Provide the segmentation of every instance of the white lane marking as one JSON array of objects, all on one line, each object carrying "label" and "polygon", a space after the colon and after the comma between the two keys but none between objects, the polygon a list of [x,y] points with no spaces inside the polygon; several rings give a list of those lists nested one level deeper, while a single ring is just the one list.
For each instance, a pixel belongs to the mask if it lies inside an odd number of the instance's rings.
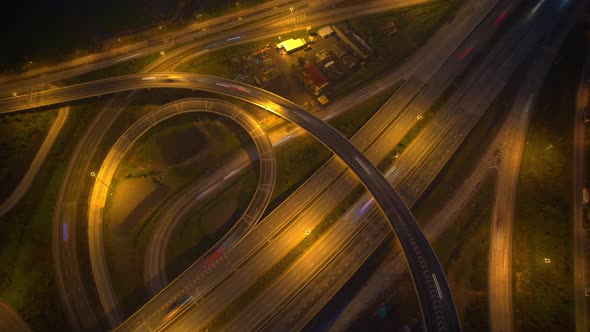
[{"label": "white lane marking", "polygon": [[438,282],[437,278],[435,274],[432,274],[433,280],[434,280],[438,295],[441,300],[443,299],[443,297],[441,289]]},{"label": "white lane marking", "polygon": [[397,166],[393,166],[385,175],[386,179],[388,177],[395,171],[396,167]]},{"label": "white lane marking", "polygon": [[368,174],[369,175],[371,175],[371,173],[369,169],[359,158],[355,156],[354,158],[360,165]]},{"label": "white lane marking", "polygon": [[530,14],[531,14],[531,15],[536,13],[536,12],[545,1],[546,0],[540,0],[537,4],[532,10]]},{"label": "white lane marking", "polygon": [[140,52],[140,53],[135,54],[119,59],[115,61],[117,62],[123,61],[125,60],[136,57],[142,54],[144,52]]},{"label": "white lane marking", "polygon": [[223,178],[224,181],[228,179],[230,177],[238,171],[236,170],[234,170],[231,172]]},{"label": "white lane marking", "polygon": [[296,114],[298,115],[305,120],[305,121],[310,122],[310,119],[302,114],[298,112]]},{"label": "white lane marking", "polygon": [[532,104],[533,99],[535,94],[533,93],[531,93],[528,100],[526,105],[525,108],[524,112],[527,113],[529,111]]}]

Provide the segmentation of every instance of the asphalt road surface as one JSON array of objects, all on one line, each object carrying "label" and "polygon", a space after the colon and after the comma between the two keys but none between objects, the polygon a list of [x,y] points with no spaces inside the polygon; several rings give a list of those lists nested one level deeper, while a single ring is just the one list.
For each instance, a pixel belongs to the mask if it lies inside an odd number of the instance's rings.
[{"label": "asphalt road surface", "polygon": [[[535,98],[538,94],[556,54],[552,52],[538,52],[530,66],[513,104],[507,125],[502,133],[502,142],[500,148],[502,158],[496,185],[495,202],[491,221],[489,274],[489,291],[490,327],[491,331],[510,331],[514,330],[512,287],[512,244],[516,194],[521,162],[526,140],[527,131],[531,113],[535,105]],[[544,40],[542,46],[538,49],[546,49],[559,50],[568,33],[575,22],[577,13],[572,10],[570,15],[564,17],[564,23]]]},{"label": "asphalt road surface", "polygon": [[[91,159],[104,135],[105,128],[109,128],[113,121],[124,109],[133,96],[132,93],[124,97],[114,97],[108,100],[105,107],[91,124],[84,136],[77,145],[69,164],[60,191],[54,215],[53,240],[54,263],[58,279],[60,294],[65,305],[72,326],[77,329],[81,327],[85,329],[101,328],[103,317],[95,315],[98,300],[93,298],[84,287],[77,258],[79,241],[76,237],[76,232],[69,232],[68,237],[61,234],[69,230],[79,229],[76,225],[78,207],[77,202],[85,199],[81,196],[86,192],[86,176],[91,170]],[[365,11],[357,8],[337,17],[330,16],[331,10],[323,11],[328,18],[323,20],[314,20],[313,24],[324,24],[329,22],[333,19],[364,15],[397,7],[418,1],[397,1],[381,3],[370,6]],[[171,68],[180,63],[186,53],[193,51],[197,54],[203,51],[204,40],[184,47],[182,52],[170,52],[145,70],[157,70],[161,68]],[[106,313],[111,326],[114,326],[123,319],[123,314],[117,310]],[[237,44],[234,42],[229,44],[223,39],[221,44],[212,46],[214,39],[210,39],[208,44],[204,44],[208,51]],[[278,32],[270,33],[261,28],[248,37],[259,35],[259,39]],[[237,42],[247,42],[249,38],[242,38]],[[102,280],[98,282],[105,285],[111,281]],[[300,21],[309,24],[313,23],[304,19]],[[217,38],[223,37],[216,34]],[[197,47],[197,51],[192,47]]]},{"label": "asphalt road surface", "polygon": [[[225,250],[229,251],[240,238],[248,232],[261,216],[270,200],[276,177],[276,162],[273,149],[270,140],[260,125],[254,117],[232,104],[220,100],[202,99],[184,99],[164,105],[146,114],[125,131],[113,146],[104,160],[101,168],[96,174],[96,181],[91,195],[88,213],[89,217],[89,243],[90,259],[93,272],[97,280],[110,280],[106,256],[103,249],[103,210],[111,188],[109,186],[120,164],[135,142],[147,131],[167,119],[180,114],[194,112],[208,112],[227,117],[234,120],[248,132],[259,149],[260,173],[258,187],[248,207],[232,229],[214,246],[200,260],[203,270],[208,270],[209,257],[220,258]],[[104,291],[100,288],[110,288],[110,283],[99,283],[99,294],[103,303],[111,306],[109,312],[119,304],[116,298],[105,298],[107,294],[114,294],[113,290]],[[162,271],[156,270],[151,277],[158,278]]]},{"label": "asphalt road surface", "polygon": [[[328,125],[296,106],[276,95],[234,81],[201,75],[179,74],[179,78],[165,74],[128,75],[75,86],[35,93],[30,100],[24,102],[22,97],[15,97],[0,101],[0,109],[6,111],[32,108],[95,96],[140,88],[172,87],[198,89],[232,96],[257,105],[290,121],[305,129],[318,139],[338,156],[361,180],[389,220],[403,247],[416,285],[427,327],[432,330],[459,330],[458,320],[450,292],[446,283],[446,278],[432,249],[424,237],[409,210],[399,199],[398,195],[375,167],[341,135]],[[239,89],[231,89],[235,85]],[[228,88],[218,84],[225,84]]]},{"label": "asphalt road surface", "polygon": [[[394,263],[390,263],[376,274],[367,285],[360,293],[358,299],[353,300],[346,310],[341,314],[341,319],[336,322],[339,327],[335,330],[340,330],[350,323],[350,317],[355,317],[366,308],[371,299],[376,297],[383,291],[383,287],[393,281],[389,278],[400,270]],[[461,87],[455,94],[459,96],[468,96],[471,98],[479,97],[484,99],[476,100],[478,107],[485,109],[489,103],[493,95],[486,95],[486,88],[479,87],[471,82],[467,77],[464,86],[476,91],[461,91]],[[556,20],[548,19],[547,15],[551,14],[551,8],[540,10],[537,15],[545,14],[537,19],[535,25],[531,26],[530,30],[537,33],[528,35],[528,48],[532,45],[531,41],[538,38],[538,29],[543,25],[548,25],[555,24]],[[503,44],[506,53],[509,48],[512,55],[515,48],[509,44],[518,41],[522,47],[527,39],[516,39],[509,36],[505,38],[506,42],[498,42]],[[487,86],[503,85],[504,79],[499,79],[499,84],[491,80],[486,80],[486,76],[480,75],[476,69],[471,75],[475,78],[480,77]],[[514,68],[514,60],[509,57],[504,56],[500,56],[493,51],[486,57],[492,60],[496,59],[505,60],[510,59],[511,68]],[[452,138],[457,138],[462,136],[461,132],[459,128],[464,128],[469,129],[469,126],[462,124],[455,127],[458,132],[446,134]],[[486,65],[489,72],[498,72],[494,69],[501,64],[496,63],[492,65],[486,64],[484,59],[482,67]],[[439,157],[433,158],[430,156],[424,164],[428,165],[432,163],[435,165]],[[446,120],[446,121],[441,120],[437,123],[433,118],[432,125],[439,126],[443,123],[453,123],[453,121]],[[435,140],[430,139],[422,141],[426,144],[437,144],[442,145]],[[526,25],[519,27],[517,23],[514,29],[526,29]],[[428,131],[428,127],[423,130],[424,134],[432,133],[432,130]],[[530,24],[535,21],[529,19],[525,21]],[[445,110],[442,110],[438,112],[442,116]],[[522,33],[517,30],[511,33]],[[421,171],[413,171],[418,174],[421,174]],[[420,134],[416,141],[420,142]],[[502,44],[501,47],[497,47],[498,51],[502,49]],[[417,148],[416,152],[424,151]],[[503,64],[505,69],[510,68]],[[459,106],[454,106],[459,109],[463,109]],[[509,74],[505,72],[503,75]],[[411,150],[411,146],[407,148]],[[400,159],[404,157],[405,153]],[[523,55],[521,54],[521,60]],[[450,101],[452,101],[452,96]]]}]

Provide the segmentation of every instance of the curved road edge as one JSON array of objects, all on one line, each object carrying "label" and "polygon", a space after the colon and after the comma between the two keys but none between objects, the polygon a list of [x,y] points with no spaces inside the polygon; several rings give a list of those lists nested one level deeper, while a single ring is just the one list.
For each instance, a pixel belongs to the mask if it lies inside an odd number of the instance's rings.
[{"label": "curved road edge", "polygon": [[9,197],[0,204],[0,217],[1,217],[10,211],[22,198],[27,192],[48,155],[54,143],[69,115],[70,107],[68,106],[59,108],[58,115],[51,127],[46,137],[30,165],[26,173]]},{"label": "curved road edge", "polygon": [[[0,100],[0,107],[4,112],[43,106],[122,91],[134,90],[144,88],[160,88],[171,87],[202,90],[234,97],[259,106],[300,126],[331,150],[357,175],[363,184],[373,196],[390,223],[404,250],[415,284],[427,329],[433,331],[445,330],[458,331],[460,327],[456,310],[444,272],[433,250],[406,205],[375,166],[344,137],[324,122],[283,98],[261,89],[227,79],[203,75],[175,73],[175,77],[171,77],[167,74],[142,74],[128,75],[35,93],[31,101],[26,101],[21,96]],[[161,79],[150,79],[159,75]],[[240,89],[231,89],[232,85]]]},{"label": "curved road edge", "polygon": [[31,332],[30,327],[14,309],[6,303],[0,299],[0,332]]}]

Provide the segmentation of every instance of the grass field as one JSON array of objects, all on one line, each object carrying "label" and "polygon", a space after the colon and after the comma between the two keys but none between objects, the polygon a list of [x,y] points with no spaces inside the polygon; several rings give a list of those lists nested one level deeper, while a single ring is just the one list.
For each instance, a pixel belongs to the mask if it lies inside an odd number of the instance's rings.
[{"label": "grass field", "polygon": [[[574,330],[572,288],[572,229],[571,225],[572,215],[571,191],[572,181],[572,129],[577,85],[584,54],[579,51],[579,45],[585,45],[585,30],[577,28],[570,34],[550,72],[540,93],[532,116],[523,157],[516,203],[517,207],[514,226],[513,271],[513,285],[515,330]],[[544,264],[544,258],[550,258],[552,264]]]},{"label": "grass field", "polygon": [[51,251],[51,241],[53,214],[57,193],[67,162],[74,146],[70,142],[79,138],[92,117],[95,109],[90,102],[73,106],[68,120],[28,192],[20,203],[0,221],[0,296],[18,311],[35,331],[68,330],[67,324],[54,278]]},{"label": "grass field", "polygon": [[39,112],[20,112],[13,114],[6,114],[0,115],[0,134],[0,160],[3,161],[0,167],[0,182],[2,185],[0,188],[0,201],[4,200],[16,187],[28,169],[28,166],[35,156],[46,137],[52,124],[57,116],[57,110],[51,110]]}]

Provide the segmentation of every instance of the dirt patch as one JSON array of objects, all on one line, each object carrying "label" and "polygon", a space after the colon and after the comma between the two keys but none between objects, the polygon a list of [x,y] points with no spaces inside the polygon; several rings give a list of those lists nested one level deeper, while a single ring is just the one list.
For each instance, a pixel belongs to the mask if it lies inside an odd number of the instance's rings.
[{"label": "dirt patch", "polygon": [[135,222],[142,220],[156,207],[158,202],[165,198],[169,190],[169,187],[156,183],[150,178],[134,178],[123,180],[117,185],[108,205],[109,207],[105,217],[109,223],[111,231],[126,233],[132,230]]},{"label": "dirt patch", "polygon": [[183,128],[177,131],[173,131],[160,138],[158,142],[163,161],[168,165],[172,165],[180,163],[188,159],[203,150],[207,145],[208,141],[206,136],[198,127],[190,127],[186,128]]}]

